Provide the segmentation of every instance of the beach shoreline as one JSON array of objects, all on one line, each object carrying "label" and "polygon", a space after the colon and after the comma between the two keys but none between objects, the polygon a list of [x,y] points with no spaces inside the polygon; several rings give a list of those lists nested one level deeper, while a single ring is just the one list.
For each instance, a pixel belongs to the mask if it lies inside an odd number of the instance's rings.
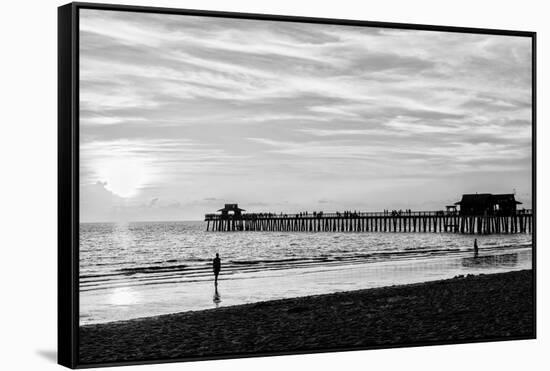
[{"label": "beach shoreline", "polygon": [[[359,290],[448,279],[458,275],[499,273],[516,270],[528,269],[532,267],[531,249],[520,248],[514,249],[508,248],[492,252],[486,249],[475,259],[470,251],[462,253],[457,256],[433,257],[418,259],[392,259],[385,261],[348,264],[333,264],[274,270],[263,267],[252,272],[247,271],[229,272],[222,270],[221,279],[218,292],[214,291],[213,278],[210,266],[202,279],[188,281],[183,277],[177,278],[178,272],[173,272],[177,277],[157,278],[155,273],[148,273],[138,277],[125,275],[127,282],[117,283],[112,287],[81,291],[80,296],[80,325],[97,324],[176,313],[290,298],[327,294],[338,292]],[[212,299],[215,294],[221,299],[214,304]]]},{"label": "beach shoreline", "polygon": [[532,269],[512,272],[471,276],[428,282],[267,301],[196,311],[192,311],[114,322],[81,326],[79,337],[79,361],[84,364],[183,358],[240,356],[271,353],[310,352],[343,348],[370,348],[420,344],[424,345],[450,342],[481,341],[504,339],[528,339],[534,337],[533,276]]}]

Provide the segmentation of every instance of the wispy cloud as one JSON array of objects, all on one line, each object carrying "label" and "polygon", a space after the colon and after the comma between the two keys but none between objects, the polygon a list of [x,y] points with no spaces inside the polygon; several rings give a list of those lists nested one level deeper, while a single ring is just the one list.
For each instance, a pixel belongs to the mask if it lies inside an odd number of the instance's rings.
[{"label": "wispy cloud", "polygon": [[106,11],[82,10],[80,26],[81,170],[82,185],[94,190],[86,194],[120,203],[118,198],[137,205],[129,215],[147,220],[146,211],[182,213],[181,218],[196,218],[219,201],[249,202],[252,207],[302,209],[322,204],[338,209],[357,199],[382,207],[411,191],[421,201],[447,199],[463,191],[530,192],[531,128],[531,49],[530,38],[373,28]]}]

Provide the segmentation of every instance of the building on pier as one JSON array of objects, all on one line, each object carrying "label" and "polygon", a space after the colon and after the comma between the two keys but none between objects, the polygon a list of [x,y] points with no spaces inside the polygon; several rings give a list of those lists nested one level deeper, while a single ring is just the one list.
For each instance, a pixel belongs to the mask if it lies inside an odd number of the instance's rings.
[{"label": "building on pier", "polygon": [[506,216],[515,214],[517,210],[517,205],[522,203],[516,200],[514,194],[498,194],[483,193],[479,194],[463,194],[461,201],[455,203],[455,205],[460,206],[460,215],[499,215]]},{"label": "building on pier", "polygon": [[224,217],[228,217],[232,214],[235,218],[239,218],[242,216],[242,212],[247,210],[238,207],[238,204],[225,204],[224,208],[217,210],[222,213],[221,214],[222,218]]}]

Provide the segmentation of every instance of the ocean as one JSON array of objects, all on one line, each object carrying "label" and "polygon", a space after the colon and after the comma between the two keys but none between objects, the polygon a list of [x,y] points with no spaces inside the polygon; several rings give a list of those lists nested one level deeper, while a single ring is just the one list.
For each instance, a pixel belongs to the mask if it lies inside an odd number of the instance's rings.
[{"label": "ocean", "polygon": [[[532,268],[532,236],[528,234],[476,236],[448,233],[440,233],[260,232],[206,232],[205,222],[179,222],[81,223],[80,228],[80,325],[102,323],[193,310],[200,310],[253,302],[426,281],[449,278],[462,274],[492,273]],[[217,252],[221,255],[222,267],[218,288],[214,287],[211,261]],[[473,258],[473,239],[478,238],[479,257]]]}]

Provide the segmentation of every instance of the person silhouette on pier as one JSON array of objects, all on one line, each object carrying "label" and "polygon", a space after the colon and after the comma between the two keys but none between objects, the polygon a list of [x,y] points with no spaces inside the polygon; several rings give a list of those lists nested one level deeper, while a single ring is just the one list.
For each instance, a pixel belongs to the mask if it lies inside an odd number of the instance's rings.
[{"label": "person silhouette on pier", "polygon": [[220,272],[221,268],[221,260],[218,253],[216,253],[216,257],[213,260],[213,270],[215,278],[215,286],[217,286],[218,280],[218,276]]},{"label": "person silhouette on pier", "polygon": [[479,253],[478,242],[477,244],[477,239],[474,239],[474,258],[477,258]]}]

